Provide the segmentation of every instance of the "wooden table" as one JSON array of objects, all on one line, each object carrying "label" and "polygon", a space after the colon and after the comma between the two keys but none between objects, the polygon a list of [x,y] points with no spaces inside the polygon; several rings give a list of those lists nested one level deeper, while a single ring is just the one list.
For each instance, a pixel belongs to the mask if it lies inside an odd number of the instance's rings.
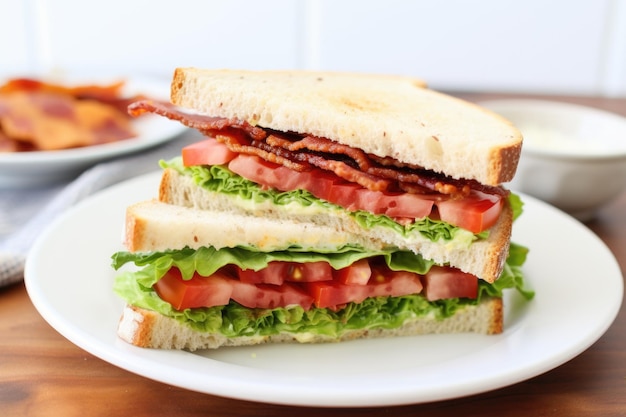
[{"label": "wooden table", "polygon": [[[518,416],[626,416],[626,305],[623,305],[615,322],[602,338],[582,354],[556,369],[524,382],[488,393],[448,401],[410,406],[357,409],[327,409],[290,407],[233,400],[189,391],[150,380],[113,366],[80,349],[62,337],[45,322],[32,305],[22,283],[0,290],[0,416],[7,416],[247,416],[376,416],[479,416],[495,415]],[[626,193],[599,214],[588,226],[603,239],[617,257],[623,276],[626,268]],[[560,97],[561,99],[596,106],[626,115],[626,100]],[[493,95],[465,95],[470,99],[494,98]]]}]

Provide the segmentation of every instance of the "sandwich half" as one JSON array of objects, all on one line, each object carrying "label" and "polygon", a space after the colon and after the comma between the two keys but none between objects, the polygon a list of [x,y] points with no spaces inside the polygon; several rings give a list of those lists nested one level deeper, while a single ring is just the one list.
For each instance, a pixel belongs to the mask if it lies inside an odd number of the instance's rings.
[{"label": "sandwich half", "polygon": [[173,77],[170,103],[139,101],[128,107],[132,115],[154,112],[199,130],[206,138],[181,150],[181,156],[161,163],[164,170],[157,198],[128,207],[125,230],[126,251],[113,255],[114,268],[135,264],[117,276],[114,290],[127,301],[118,329],[120,337],[134,345],[157,348],[198,349],[293,341],[312,343],[371,337],[462,332],[496,334],[503,331],[502,291],[513,287],[530,299],[532,292],[525,290],[521,269],[528,250],[510,242],[513,219],[521,213],[521,200],[501,185],[513,178],[521,150],[522,136],[508,121],[475,105],[426,88],[422,81],[406,77],[298,71],[239,71],[178,68]]}]

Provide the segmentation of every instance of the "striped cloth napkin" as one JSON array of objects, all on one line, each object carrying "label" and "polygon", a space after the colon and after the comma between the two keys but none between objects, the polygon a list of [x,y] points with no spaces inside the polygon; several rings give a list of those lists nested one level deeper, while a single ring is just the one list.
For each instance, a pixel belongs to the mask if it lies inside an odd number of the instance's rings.
[{"label": "striped cloth napkin", "polygon": [[25,260],[31,247],[44,229],[56,218],[77,203],[103,189],[124,180],[159,169],[158,163],[159,159],[167,159],[180,154],[181,147],[202,139],[197,132],[188,130],[173,140],[153,149],[110,161],[100,163],[86,170],[70,183],[58,184],[44,189],[0,190],[0,263],[0,288],[23,280]]}]

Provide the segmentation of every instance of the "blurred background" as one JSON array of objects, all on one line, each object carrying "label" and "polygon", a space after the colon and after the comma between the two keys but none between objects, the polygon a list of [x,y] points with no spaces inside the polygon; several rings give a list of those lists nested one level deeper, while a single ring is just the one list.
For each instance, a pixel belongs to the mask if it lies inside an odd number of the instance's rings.
[{"label": "blurred background", "polygon": [[67,0],[0,0],[0,77],[28,74],[74,73],[139,76],[144,75],[169,77],[176,66],[193,66],[215,68],[343,70],[411,75],[425,79],[432,88],[451,91],[489,91],[626,97],[626,0],[424,0],[412,1],[390,0],[262,0],[175,0],[110,0],[98,2]]}]

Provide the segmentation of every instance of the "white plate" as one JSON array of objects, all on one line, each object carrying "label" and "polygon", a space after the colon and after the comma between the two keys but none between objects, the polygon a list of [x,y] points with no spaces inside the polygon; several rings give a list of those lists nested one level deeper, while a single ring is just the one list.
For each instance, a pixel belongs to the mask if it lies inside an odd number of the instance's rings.
[{"label": "white plate", "polygon": [[155,380],[196,391],[240,399],[283,404],[317,406],[379,406],[435,401],[474,394],[510,385],[543,373],[575,357],[596,341],[612,323],[621,305],[623,290],[622,276],[616,260],[601,240],[574,219],[535,199],[524,196],[526,211],[515,226],[514,240],[532,249],[525,270],[529,284],[536,290],[536,298],[527,304],[515,293],[506,296],[505,333],[495,336],[467,335],[437,335],[358,341],[335,344],[303,345],[270,345],[223,349],[198,353],[137,348],[117,339],[115,331],[123,303],[111,290],[115,272],[110,268],[110,256],[120,248],[124,209],[128,204],[155,195],[160,174],[155,173],[134,179],[104,191],[78,205],[46,230],[32,250],[26,265],[25,280],[30,297],[42,316],[59,332],[81,348],[119,367]]},{"label": "white plate", "polygon": [[[42,151],[7,153],[0,153],[0,188],[12,188],[30,186],[40,186],[72,178],[85,169],[101,161],[128,154],[152,147],[165,142],[175,137],[186,129],[182,124],[159,116],[149,114],[131,121],[137,133],[136,137],[111,143],[71,149],[54,151]],[[150,79],[125,79],[126,83],[123,90],[124,95],[142,94],[153,99],[169,100],[169,83]],[[110,80],[100,82],[105,83]]]}]

